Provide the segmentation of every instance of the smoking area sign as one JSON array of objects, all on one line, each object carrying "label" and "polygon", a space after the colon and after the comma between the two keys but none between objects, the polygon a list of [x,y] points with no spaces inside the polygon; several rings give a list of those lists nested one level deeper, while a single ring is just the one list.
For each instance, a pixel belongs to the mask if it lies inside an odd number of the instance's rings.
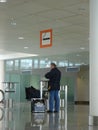
[{"label": "smoking area sign", "polygon": [[46,30],[40,31],[40,48],[51,47],[52,45],[52,29],[50,29]]}]

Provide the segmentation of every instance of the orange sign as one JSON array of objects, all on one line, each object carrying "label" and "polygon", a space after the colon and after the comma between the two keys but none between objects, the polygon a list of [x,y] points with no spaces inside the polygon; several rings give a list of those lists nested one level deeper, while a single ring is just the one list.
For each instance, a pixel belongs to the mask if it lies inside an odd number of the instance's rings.
[{"label": "orange sign", "polygon": [[40,31],[40,48],[43,48],[52,46],[52,29],[50,29],[46,30]]}]

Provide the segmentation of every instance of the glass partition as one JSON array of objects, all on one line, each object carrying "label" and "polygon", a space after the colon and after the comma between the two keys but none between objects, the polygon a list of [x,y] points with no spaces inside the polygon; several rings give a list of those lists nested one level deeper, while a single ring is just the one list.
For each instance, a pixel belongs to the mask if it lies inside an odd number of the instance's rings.
[{"label": "glass partition", "polygon": [[6,62],[5,66],[7,71],[12,71],[14,67],[14,61],[13,60],[10,60],[6,61]]},{"label": "glass partition", "polygon": [[21,70],[26,69],[32,69],[32,59],[21,59],[20,62],[20,68]]},{"label": "glass partition", "polygon": [[14,70],[19,70],[20,65],[19,60],[15,60],[14,63]]}]

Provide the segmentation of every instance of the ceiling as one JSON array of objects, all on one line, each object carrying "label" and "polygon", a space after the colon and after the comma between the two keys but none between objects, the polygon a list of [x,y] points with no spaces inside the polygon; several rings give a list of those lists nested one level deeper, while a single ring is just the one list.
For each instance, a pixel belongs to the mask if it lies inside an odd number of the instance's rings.
[{"label": "ceiling", "polygon": [[[37,55],[42,57],[43,56],[63,55],[70,54],[83,53],[87,56],[83,55],[82,59],[86,57],[87,57],[88,53],[83,52],[88,52],[89,48],[89,0],[48,0],[50,1],[44,0],[7,0],[7,2],[5,3],[0,3],[0,55],[1,59],[8,59],[8,55],[11,58],[17,57],[28,56],[33,56],[33,54],[37,54]],[[40,48],[40,31],[52,28],[53,32],[53,45],[52,47],[44,48]],[[19,37],[24,37],[20,40]]]}]

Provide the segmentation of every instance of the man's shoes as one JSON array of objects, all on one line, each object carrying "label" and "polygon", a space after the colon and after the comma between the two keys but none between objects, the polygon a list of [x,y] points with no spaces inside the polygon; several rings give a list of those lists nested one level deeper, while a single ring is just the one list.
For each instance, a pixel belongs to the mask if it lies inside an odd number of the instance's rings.
[{"label": "man's shoes", "polygon": [[53,113],[53,111],[48,110],[47,113]]},{"label": "man's shoes", "polygon": [[52,112],[56,113],[59,113],[59,111],[52,111],[48,110],[47,113],[54,113]]},{"label": "man's shoes", "polygon": [[54,111],[54,113],[58,113],[60,111]]}]

